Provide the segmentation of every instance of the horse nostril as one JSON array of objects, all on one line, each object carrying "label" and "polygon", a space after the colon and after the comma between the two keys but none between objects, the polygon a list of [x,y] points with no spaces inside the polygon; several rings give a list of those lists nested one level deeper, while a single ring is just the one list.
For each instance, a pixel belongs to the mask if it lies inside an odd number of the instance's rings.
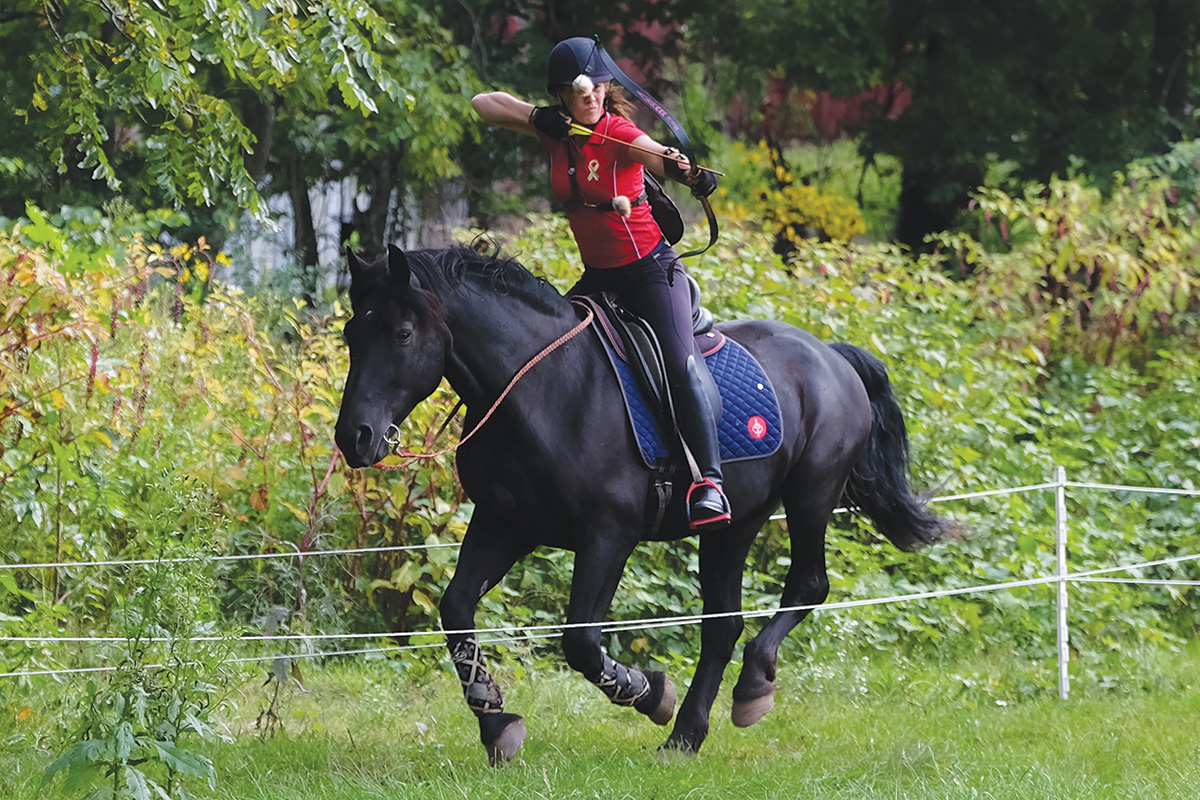
[{"label": "horse nostril", "polygon": [[355,443],[355,449],[358,454],[365,459],[370,457],[373,444],[373,429],[368,425],[360,425]]}]

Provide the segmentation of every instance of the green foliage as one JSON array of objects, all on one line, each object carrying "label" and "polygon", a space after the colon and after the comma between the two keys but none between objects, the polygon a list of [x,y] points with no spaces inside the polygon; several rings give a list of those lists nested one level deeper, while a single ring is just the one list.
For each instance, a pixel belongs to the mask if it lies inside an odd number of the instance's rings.
[{"label": "green foliage", "polygon": [[817,237],[844,241],[867,232],[866,224],[855,205],[843,196],[814,187],[806,181],[799,180],[787,163],[781,149],[761,140],[756,148],[747,148],[735,143],[730,157],[731,163],[737,165],[736,170],[723,181],[716,194],[717,200],[726,200],[723,210],[735,221],[750,224],[761,224],[775,235],[775,249],[782,253],[790,252],[800,239]]},{"label": "green foliage", "polygon": [[[0,82],[9,105],[28,126],[4,142],[34,141],[37,155],[86,191],[100,191],[89,182],[103,182],[114,192],[126,183],[168,204],[209,206],[229,192],[239,208],[258,209],[258,193],[243,161],[259,145],[244,119],[239,96],[286,93],[301,79],[318,91],[334,91],[344,106],[365,115],[378,110],[377,95],[400,96],[404,91],[379,58],[374,47],[389,36],[388,26],[370,3],[359,0],[338,0],[305,7],[285,2],[174,0],[169,3],[60,4],[23,0],[7,10],[0,26],[16,69],[13,79]],[[28,148],[15,151],[33,166]],[[155,185],[145,185],[139,172],[153,177]]]},{"label": "green foliage", "polygon": [[1163,337],[1194,321],[1200,244],[1194,195],[1185,195],[1167,178],[1157,177],[1144,167],[1135,166],[1127,179],[1120,179],[1109,195],[1076,180],[1052,180],[1048,186],[1034,185],[1019,199],[996,190],[982,189],[977,201],[988,226],[980,243],[965,233],[940,236],[938,242],[955,253],[961,272],[975,274],[975,297],[994,304],[999,314],[1024,326],[1026,338],[1049,354],[1076,352],[1110,366],[1118,356],[1145,358],[1162,343]]},{"label": "green foliage", "polygon": [[[76,211],[53,217],[31,208],[27,219],[0,241],[0,301],[6,311],[0,452],[4,558],[24,562],[126,558],[152,551],[156,515],[175,507],[184,485],[196,493],[178,517],[187,530],[219,518],[210,545],[219,554],[292,556],[215,562],[217,619],[295,634],[434,630],[440,593],[454,570],[453,545],[460,540],[470,513],[447,457],[410,464],[397,472],[347,470],[335,463],[331,439],[347,357],[339,333],[347,311],[336,304],[326,316],[268,294],[252,297],[210,278],[215,259],[202,242],[168,249],[145,243],[158,218],[117,223]],[[1174,304],[1177,294],[1142,289],[1115,271],[1093,290],[1076,282],[1085,252],[1099,268],[1160,279],[1148,265],[1165,251],[1179,258],[1176,280],[1193,280],[1185,256],[1192,224],[1165,184],[1141,176],[1107,199],[1072,181],[1017,201],[992,191],[979,200],[1009,237],[945,237],[941,251],[915,257],[897,246],[801,239],[787,263],[772,251],[772,232],[725,225],[719,245],[690,265],[718,318],[769,317],[867,347],[885,359],[908,420],[914,455],[913,485],[942,493],[1042,483],[1061,462],[1072,479],[1184,487],[1196,469],[1200,427],[1189,393],[1197,380],[1195,309]],[[1053,566],[1052,496],[1043,491],[938,506],[972,533],[913,557],[883,546],[864,521],[839,516],[831,533],[828,562],[835,601],[1043,577]],[[872,650],[961,653],[1009,649],[1037,659],[1051,655],[1055,591],[1035,588],[864,608],[819,620],[791,637],[787,657],[818,661]],[[1197,551],[1195,501],[1163,497],[1097,498],[1076,489],[1071,496],[1071,564],[1082,569]],[[1112,675],[1129,641],[1180,648],[1198,623],[1185,589],[1080,585],[1071,620],[1081,660],[1096,676]],[[123,623],[117,611],[139,584],[123,570],[16,571],[0,593],[7,633],[103,632]],[[693,542],[642,547],[628,567],[611,616],[619,620],[698,611]],[[479,625],[557,623],[565,613],[572,564],[560,554],[539,553],[482,600]],[[563,218],[538,216],[507,251],[563,291],[578,277],[575,249]],[[606,641],[616,656],[680,667],[694,656],[699,631],[684,627],[617,633]],[[753,552],[744,594],[750,608],[774,607],[789,560],[786,524],[771,523]],[[1066,309],[1127,310],[1150,323],[1130,325],[1117,348],[1099,347]],[[440,390],[403,425],[406,446],[428,450],[454,398]],[[41,644],[0,649],[9,667],[72,665],[88,659],[60,645]],[[515,660],[554,650],[549,641],[500,645]],[[315,558],[312,550],[395,546],[416,549]],[[1185,565],[1154,570],[1155,577],[1188,577]],[[1068,266],[1048,274],[1069,242]],[[699,243],[707,233],[697,224],[684,245]]]},{"label": "green foliage", "polygon": [[1200,32],[1193,23],[1200,8],[1194,0],[1119,2],[1049,0],[980,6],[947,0],[913,3],[861,0],[843,3],[794,3],[787,0],[755,0],[741,3],[705,2],[688,6],[690,38],[705,58],[724,57],[737,69],[754,106],[762,96],[762,73],[782,76],[794,90],[820,89],[845,98],[879,86],[911,89],[911,104],[899,115],[881,115],[866,125],[862,148],[867,155],[890,154],[903,164],[905,186],[897,235],[914,247],[928,234],[949,228],[990,165],[998,161],[1017,165],[1009,189],[1026,180],[1046,181],[1075,164],[1101,181],[1132,159],[1165,152],[1175,138],[1195,136],[1197,119],[1191,111],[1196,90],[1195,45]]},{"label": "green foliage", "polygon": [[[436,590],[451,570],[452,552],[422,549],[310,560],[306,553],[325,548],[411,546],[456,542],[465,528],[465,509],[448,460],[425,463],[401,474],[349,471],[335,464],[332,432],[347,364],[339,330],[347,315],[340,306],[322,317],[289,301],[253,298],[211,279],[214,258],[203,243],[167,249],[87,220],[81,211],[53,218],[31,207],[30,219],[0,238],[0,305],[6,312],[0,351],[0,483],[8,501],[0,510],[4,559],[24,563],[119,559],[142,556],[148,548],[149,518],[175,499],[176,487],[162,476],[185,475],[203,489],[203,504],[182,514],[223,519],[212,545],[219,553],[246,555],[290,554],[291,558],[229,560],[212,564],[225,614],[243,624],[265,617],[275,607],[285,608],[292,633],[434,628]],[[5,624],[11,632],[59,631],[62,618],[76,631],[102,630],[111,624],[116,599],[136,584],[121,570],[62,570],[20,571],[4,608],[23,611]],[[405,423],[405,441],[429,441],[452,402],[441,393]],[[8,653],[14,664],[59,665],[73,660],[63,648],[47,645],[37,653],[18,648]]]},{"label": "green foliage", "polygon": [[77,166],[115,190],[121,186],[118,160],[132,144],[137,148],[141,168],[157,177],[158,186],[169,203],[211,205],[219,192],[230,191],[241,207],[257,207],[257,192],[241,158],[254,149],[254,138],[224,90],[230,83],[255,92],[286,91],[302,73],[325,88],[336,89],[344,104],[365,114],[377,109],[373,94],[398,91],[396,83],[380,66],[372,44],[386,35],[384,23],[365,1],[340,0],[303,8],[284,2],[266,2],[177,0],[168,5],[137,1],[111,5],[21,3],[7,27],[25,35],[22,41],[37,74],[25,98],[13,97],[19,116],[37,122],[39,134],[60,174]]},{"label": "green foliage", "polygon": [[[128,596],[118,596],[114,622],[127,639],[109,656],[118,666],[103,686],[89,680],[79,704],[80,720],[65,752],[46,769],[45,783],[51,783],[63,772],[62,796],[115,799],[148,800],[152,797],[187,798],[184,788],[189,778],[201,778],[213,789],[217,773],[211,760],[193,748],[188,738],[212,736],[214,703],[229,670],[223,664],[228,649],[218,643],[192,641],[197,635],[220,639],[214,622],[213,582],[201,558],[181,565],[165,559],[194,557],[196,551],[177,546],[178,533],[164,536],[155,563],[131,576],[136,586]],[[179,496],[196,500],[185,489]]]}]

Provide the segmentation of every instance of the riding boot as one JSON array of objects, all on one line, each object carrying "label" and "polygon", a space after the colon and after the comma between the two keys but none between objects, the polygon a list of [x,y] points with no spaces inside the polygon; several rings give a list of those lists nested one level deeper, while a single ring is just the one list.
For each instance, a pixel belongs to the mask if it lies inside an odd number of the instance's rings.
[{"label": "riding boot", "polygon": [[702,479],[693,482],[685,496],[689,526],[692,530],[714,530],[728,525],[731,519],[730,505],[723,491],[722,475],[716,418],[710,398],[709,388],[719,403],[719,397],[703,363],[697,363],[697,356],[689,356],[687,363],[687,384],[675,393],[674,404],[677,424],[681,437],[691,452]]}]

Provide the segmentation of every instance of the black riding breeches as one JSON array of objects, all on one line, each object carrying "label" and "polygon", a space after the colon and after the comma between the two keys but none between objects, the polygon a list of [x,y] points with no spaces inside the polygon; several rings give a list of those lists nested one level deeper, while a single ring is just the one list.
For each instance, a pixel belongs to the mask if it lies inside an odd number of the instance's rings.
[{"label": "black riding breeches", "polygon": [[691,293],[687,280],[678,274],[685,270],[676,252],[664,241],[647,256],[629,264],[613,268],[586,268],[579,282],[568,292],[568,296],[607,292],[613,294],[620,305],[647,321],[654,331],[661,345],[668,380],[676,396],[687,381],[687,359],[696,352],[692,331]]}]

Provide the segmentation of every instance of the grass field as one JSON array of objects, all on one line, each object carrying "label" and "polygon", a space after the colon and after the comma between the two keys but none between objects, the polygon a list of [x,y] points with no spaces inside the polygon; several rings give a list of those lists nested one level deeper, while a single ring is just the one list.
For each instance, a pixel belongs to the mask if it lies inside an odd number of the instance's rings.
[{"label": "grass field", "polygon": [[[280,697],[283,729],[268,739],[253,724],[270,696],[258,679],[236,690],[223,717],[227,740],[194,745],[214,760],[220,774],[215,790],[193,781],[191,796],[245,800],[360,800],[367,798],[635,798],[642,800],[726,798],[1007,798],[1190,798],[1200,796],[1200,667],[1180,656],[1146,655],[1136,686],[1102,690],[1080,681],[1071,700],[1061,702],[1050,688],[1005,691],[1010,670],[1029,671],[1030,664],[991,658],[968,664],[852,660],[818,669],[784,664],[776,709],[750,730],[735,729],[728,720],[730,679],[716,707],[710,736],[699,756],[661,758],[656,750],[667,734],[636,713],[610,706],[590,685],[560,669],[501,668],[509,709],[525,715],[530,735],[517,760],[501,770],[489,767],[454,678],[442,668],[409,670],[403,677],[381,662],[306,669],[307,695],[290,686]],[[41,774],[53,757],[56,731],[16,731],[0,761],[0,796],[26,800],[60,796],[58,784],[41,786]]]}]

